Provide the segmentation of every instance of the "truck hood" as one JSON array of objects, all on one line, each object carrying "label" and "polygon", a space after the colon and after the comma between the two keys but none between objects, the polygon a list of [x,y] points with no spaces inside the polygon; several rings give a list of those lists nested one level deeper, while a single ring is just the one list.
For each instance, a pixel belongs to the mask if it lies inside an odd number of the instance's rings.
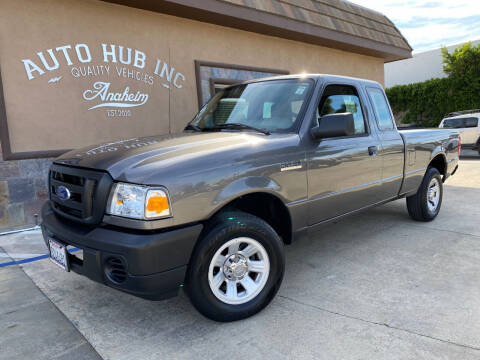
[{"label": "truck hood", "polygon": [[115,179],[124,181],[148,183],[149,174],[160,172],[184,176],[191,173],[227,165],[234,161],[237,162],[245,159],[245,155],[257,152],[262,148],[261,144],[271,143],[272,138],[279,138],[292,137],[293,134],[273,134],[268,136],[251,132],[234,132],[223,131],[219,132],[195,133],[184,133],[159,136],[136,138],[110,142],[70,151],[56,159],[54,163],[106,171]]}]

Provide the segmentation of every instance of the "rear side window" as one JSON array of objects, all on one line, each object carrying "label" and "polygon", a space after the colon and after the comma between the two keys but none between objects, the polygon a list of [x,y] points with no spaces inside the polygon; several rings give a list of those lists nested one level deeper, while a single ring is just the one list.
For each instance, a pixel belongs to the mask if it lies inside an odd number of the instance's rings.
[{"label": "rear side window", "polygon": [[367,91],[374,109],[378,125],[380,130],[390,130],[394,129],[394,125],[390,110],[383,91],[377,88],[367,88]]},{"label": "rear side window", "polygon": [[354,119],[355,135],[365,134],[366,132],[365,122],[359,98],[355,88],[350,86],[338,85],[328,85],[322,95],[318,110],[318,118],[321,122],[321,117],[329,114],[342,113],[351,113]]},{"label": "rear side window", "polygon": [[466,128],[471,127],[477,127],[478,125],[478,118],[472,117],[470,118],[465,118],[464,121],[465,121],[464,125]]}]

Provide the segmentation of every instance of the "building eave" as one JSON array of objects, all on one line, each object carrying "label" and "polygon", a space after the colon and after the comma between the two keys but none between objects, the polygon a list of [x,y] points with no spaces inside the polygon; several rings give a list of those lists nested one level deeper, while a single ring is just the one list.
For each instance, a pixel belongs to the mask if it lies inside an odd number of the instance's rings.
[{"label": "building eave", "polygon": [[234,28],[266,35],[333,48],[360,54],[381,58],[386,62],[395,61],[412,57],[410,46],[405,48],[392,45],[359,36],[355,36],[345,32],[330,29],[252,8],[216,0],[103,0],[103,1],[140,9],[152,11],[212,24]]}]

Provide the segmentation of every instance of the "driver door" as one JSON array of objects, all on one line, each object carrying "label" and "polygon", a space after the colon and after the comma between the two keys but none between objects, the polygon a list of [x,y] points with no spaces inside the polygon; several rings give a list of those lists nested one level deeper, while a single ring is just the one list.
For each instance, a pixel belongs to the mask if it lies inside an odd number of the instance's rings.
[{"label": "driver door", "polygon": [[317,115],[317,121],[321,121],[321,117],[326,114],[351,112],[354,117],[355,132],[353,136],[326,138],[314,142],[312,148],[307,152],[308,170],[309,226],[320,222],[373,204],[379,201],[377,191],[381,183],[381,176],[382,164],[381,159],[377,154],[380,149],[381,145],[376,133],[370,128],[359,91],[354,85],[332,84],[326,86],[319,103]]}]

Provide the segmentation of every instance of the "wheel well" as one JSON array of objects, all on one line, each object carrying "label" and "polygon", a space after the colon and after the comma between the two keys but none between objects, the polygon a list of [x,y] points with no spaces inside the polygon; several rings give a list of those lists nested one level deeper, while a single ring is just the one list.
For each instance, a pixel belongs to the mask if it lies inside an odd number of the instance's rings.
[{"label": "wheel well", "polygon": [[292,240],[292,228],[290,214],[284,203],[276,196],[266,193],[260,193],[262,192],[243,195],[233,200],[219,210],[216,214],[224,211],[239,210],[256,216],[267,222],[277,233],[282,239],[285,244],[290,244]]},{"label": "wheel well", "polygon": [[429,165],[429,167],[433,167],[437,169],[442,175],[446,175],[446,162],[445,157],[441,154],[439,154],[432,159]]}]

